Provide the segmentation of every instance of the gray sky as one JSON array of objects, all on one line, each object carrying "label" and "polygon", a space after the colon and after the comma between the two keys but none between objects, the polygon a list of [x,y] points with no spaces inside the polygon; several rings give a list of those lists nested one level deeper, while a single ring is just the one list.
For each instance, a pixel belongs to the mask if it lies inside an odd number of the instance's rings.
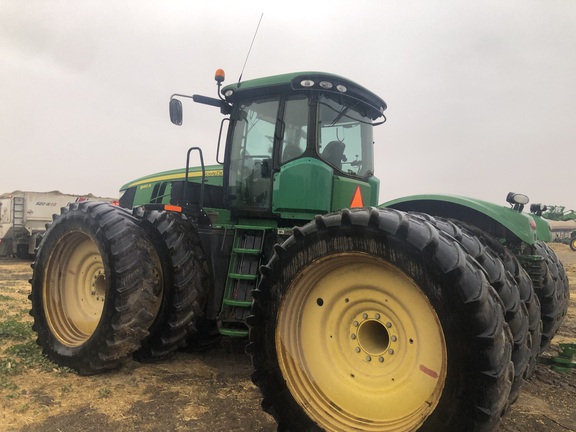
[{"label": "gray sky", "polygon": [[99,1],[0,0],[0,194],[18,189],[115,196],[120,186],[139,176],[184,166],[187,147],[201,145],[208,163],[214,162],[220,115],[216,108],[190,103],[185,105],[185,124],[181,127],[172,126],[168,117],[168,100],[172,93],[216,95],[213,73],[219,67],[227,72],[227,83],[237,81],[261,13],[265,15],[244,74],[244,79],[303,70],[320,70],[346,76],[376,92],[388,103],[387,123],[376,129],[376,175],[381,181],[380,202],[421,192],[467,195],[503,204],[507,191],[524,192],[534,201],[576,208],[576,146],[576,0],[422,1],[399,0],[331,1],[165,1]]}]

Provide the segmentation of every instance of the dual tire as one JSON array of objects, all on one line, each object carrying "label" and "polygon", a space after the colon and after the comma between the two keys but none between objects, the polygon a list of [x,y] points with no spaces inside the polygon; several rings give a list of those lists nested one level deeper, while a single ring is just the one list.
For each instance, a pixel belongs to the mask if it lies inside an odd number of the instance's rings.
[{"label": "dual tire", "polygon": [[31,299],[32,305],[33,328],[38,334],[37,342],[48,357],[59,365],[69,367],[84,375],[95,374],[118,367],[134,353],[137,360],[148,361],[164,357],[181,345],[188,334],[194,331],[194,324],[201,314],[201,306],[205,297],[200,249],[194,231],[180,216],[157,212],[133,214],[121,208],[106,203],[88,202],[69,204],[47,229],[37,252],[33,268]]}]

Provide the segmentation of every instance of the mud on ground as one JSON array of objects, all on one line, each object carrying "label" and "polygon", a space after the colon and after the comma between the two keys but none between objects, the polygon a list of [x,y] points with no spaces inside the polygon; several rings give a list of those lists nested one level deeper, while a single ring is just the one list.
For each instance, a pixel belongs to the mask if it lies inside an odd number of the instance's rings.
[{"label": "mud on ground", "polygon": [[[130,360],[121,370],[94,377],[81,377],[47,362],[38,361],[38,352],[14,354],[5,350],[16,343],[12,337],[16,332],[23,342],[30,342],[34,336],[25,332],[29,326],[17,327],[15,322],[30,323],[28,294],[30,290],[28,280],[31,276],[30,262],[0,259],[0,323],[13,323],[9,330],[0,328],[0,430],[16,432],[119,431],[236,431],[269,432],[276,430],[274,420],[260,409],[260,392],[250,381],[251,366],[249,357],[241,353],[231,353],[221,346],[202,353],[179,352],[169,359],[155,364],[140,364]],[[576,368],[567,373],[554,372],[549,365],[541,363],[502,423],[500,431],[517,432],[557,432],[576,431]],[[551,244],[566,268],[569,277],[574,283],[571,288],[571,303],[568,315],[545,357],[557,356],[559,343],[576,343],[576,254],[565,245]]]}]

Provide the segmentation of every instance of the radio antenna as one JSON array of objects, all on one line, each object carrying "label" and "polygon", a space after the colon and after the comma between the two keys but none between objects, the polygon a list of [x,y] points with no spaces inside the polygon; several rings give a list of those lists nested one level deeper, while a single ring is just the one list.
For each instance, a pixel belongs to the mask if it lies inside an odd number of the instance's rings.
[{"label": "radio antenna", "polygon": [[245,60],[241,73],[238,80],[238,85],[240,85],[244,70],[246,66],[250,53],[258,32],[263,16],[263,13],[262,13],[255,32],[251,43]]}]

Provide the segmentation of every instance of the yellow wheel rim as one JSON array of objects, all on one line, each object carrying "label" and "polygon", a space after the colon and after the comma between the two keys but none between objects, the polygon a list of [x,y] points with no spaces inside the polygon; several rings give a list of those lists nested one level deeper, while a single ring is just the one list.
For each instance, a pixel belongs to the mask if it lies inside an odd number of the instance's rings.
[{"label": "yellow wheel rim", "polygon": [[[106,299],[110,289],[101,255],[97,246],[90,236],[82,232],[74,231],[66,234],[58,242],[52,252],[45,269],[45,277],[43,293],[43,302],[46,319],[54,337],[61,343],[70,347],[78,347],[85,343],[94,333],[101,319]],[[164,292],[162,267],[158,255],[154,253],[150,255],[153,262],[152,286],[153,296],[152,314],[155,318],[161,306]]]},{"label": "yellow wheel rim", "polygon": [[100,321],[106,298],[109,289],[104,266],[98,247],[89,236],[81,232],[69,232],[59,240],[52,252],[45,269],[45,276],[43,294],[43,302],[45,315],[52,333],[60,343],[70,347],[77,347],[83,344],[91,337]]},{"label": "yellow wheel rim", "polygon": [[572,239],[570,245],[573,250],[576,251],[576,238],[574,239]]},{"label": "yellow wheel rim", "polygon": [[446,346],[441,324],[429,300],[412,279],[398,268],[385,261],[363,253],[342,253],[320,259],[305,268],[291,283],[280,307],[276,332],[276,349],[281,370],[291,394],[312,420],[327,430],[338,431],[358,430],[369,431],[415,431],[434,410],[440,398],[446,377],[447,361]]}]

